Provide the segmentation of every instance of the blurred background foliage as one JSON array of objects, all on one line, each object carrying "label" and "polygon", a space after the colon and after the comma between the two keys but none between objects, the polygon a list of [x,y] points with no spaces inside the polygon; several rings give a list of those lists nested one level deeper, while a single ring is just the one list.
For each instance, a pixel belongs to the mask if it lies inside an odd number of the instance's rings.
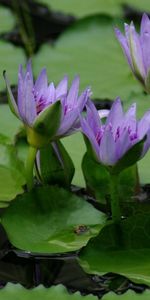
[{"label": "blurred background foliage", "polygon": [[[20,134],[21,124],[10,112],[8,107],[4,81],[2,73],[5,69],[13,88],[14,94],[17,95],[17,76],[18,66],[21,62],[24,66],[29,57],[32,57],[34,74],[35,78],[42,67],[46,67],[49,78],[49,81],[53,81],[57,84],[64,74],[68,74],[71,81],[75,74],[79,74],[81,82],[81,90],[87,86],[91,86],[93,92],[92,99],[96,102],[98,108],[110,107],[112,101],[119,95],[124,103],[125,110],[132,103],[136,101],[139,118],[150,106],[150,96],[145,94],[142,88],[134,78],[126,62],[119,44],[115,37],[114,28],[116,26],[123,29],[124,22],[129,22],[133,19],[138,29],[143,11],[150,15],[150,0],[55,0],[0,0],[0,104],[0,143],[5,143],[6,147],[10,144],[14,144],[19,158],[23,161],[26,154],[26,146],[24,136]],[[85,147],[82,136],[79,133],[62,140],[72,157],[75,164],[76,170],[73,183],[81,186],[85,185],[81,169],[81,161],[85,151]],[[150,163],[150,152],[139,164],[140,179],[142,183],[150,182],[150,174],[148,166]],[[8,169],[8,160],[5,156],[2,169],[0,161],[0,179],[7,183],[7,178],[5,178],[4,166]],[[0,196],[0,201],[2,201],[4,196],[9,199],[10,195],[4,195]],[[14,171],[9,170],[10,176],[14,176]]]}]

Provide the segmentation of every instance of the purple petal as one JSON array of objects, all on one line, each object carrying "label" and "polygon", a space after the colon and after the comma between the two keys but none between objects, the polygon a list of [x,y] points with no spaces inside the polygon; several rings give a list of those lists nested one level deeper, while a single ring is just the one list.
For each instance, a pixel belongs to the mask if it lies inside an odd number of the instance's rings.
[{"label": "purple petal", "polygon": [[58,130],[58,136],[67,135],[70,130],[74,124],[74,123],[78,117],[79,113],[77,109],[76,110],[72,110],[67,112],[65,116],[63,118],[61,122],[61,125],[59,129]]},{"label": "purple petal", "polygon": [[89,87],[85,89],[79,97],[77,103],[78,108],[79,112],[82,112],[85,106],[88,102],[89,99],[91,95],[91,90]]},{"label": "purple petal", "polygon": [[128,62],[133,72],[133,67],[130,51],[129,46],[127,40],[124,36],[120,31],[119,29],[115,28],[115,33],[118,40],[119,41],[125,56],[126,56]]},{"label": "purple petal", "polygon": [[120,125],[122,121],[123,117],[123,113],[122,106],[120,98],[117,98],[114,102],[112,106],[106,121],[106,126],[110,124],[112,125],[113,131],[115,133],[117,129]]},{"label": "purple petal", "polygon": [[48,85],[47,76],[46,69],[44,68],[40,73],[35,83],[34,88],[37,92],[40,92],[42,89],[42,91],[46,89]]},{"label": "purple petal", "polygon": [[23,79],[21,75],[19,73],[18,84],[18,110],[21,117],[26,124],[31,125],[32,125],[33,122],[37,114],[36,111],[36,107],[34,98],[33,93],[33,83],[31,78],[28,72],[27,72],[24,79]]},{"label": "purple petal", "polygon": [[28,62],[26,70],[26,74],[28,72],[30,79],[32,82],[33,85],[33,78],[32,67],[31,58]]},{"label": "purple petal", "polygon": [[18,76],[20,76],[23,80],[25,77],[25,75],[24,74],[22,65],[20,63],[18,71]]},{"label": "purple petal", "polygon": [[144,64],[142,49],[139,36],[135,30],[135,28],[133,23],[132,21],[130,27],[129,31],[130,49],[131,56],[134,69],[135,73],[135,75],[141,79],[142,80],[145,76],[146,74]]},{"label": "purple petal", "polygon": [[108,166],[112,166],[116,163],[117,159],[116,152],[116,145],[113,136],[112,131],[111,133],[110,129],[106,128],[102,138],[101,140],[99,152],[100,159],[102,163],[103,164]]},{"label": "purple petal", "polygon": [[125,127],[127,128],[131,128],[129,129],[133,132],[136,132],[137,127],[136,114],[136,103],[135,103],[133,104],[132,104],[130,108],[128,110],[124,116],[123,123],[122,121],[121,127],[123,131]]},{"label": "purple petal", "polygon": [[47,89],[45,94],[44,95],[47,100],[48,98],[47,103],[47,104],[51,104],[57,99],[56,96],[56,92],[55,87],[53,83],[51,83]]},{"label": "purple petal", "polygon": [[130,148],[131,146],[132,148],[132,143],[130,139],[130,134],[129,136],[128,130],[124,130],[121,134],[120,138],[118,138],[118,140],[116,142],[116,147],[117,151],[116,152],[117,158],[118,160],[121,159]]},{"label": "purple petal", "polygon": [[138,123],[137,127],[137,131],[138,139],[141,140],[143,139],[150,127],[150,111],[147,111],[143,117]]},{"label": "purple petal", "polygon": [[82,132],[89,140],[91,144],[92,148],[96,155],[98,160],[99,160],[99,146],[97,142],[94,134],[86,120],[81,116],[80,117],[80,121]]},{"label": "purple petal", "polygon": [[95,134],[95,136],[98,131],[101,125],[101,122],[99,114],[96,109],[94,103],[93,105],[92,101],[88,101],[88,103],[86,107],[87,107],[87,114],[86,118],[87,122],[92,130],[93,130],[94,134]]},{"label": "purple petal", "polygon": [[76,76],[73,81],[68,94],[66,102],[73,107],[77,104],[78,93],[79,89],[79,83],[80,81],[79,76]]},{"label": "purple petal", "polygon": [[150,127],[149,130],[148,129],[146,136],[147,134],[147,137],[143,147],[143,149],[140,159],[144,156],[149,149],[150,147]]},{"label": "purple petal", "polygon": [[19,118],[20,118],[17,105],[16,106],[16,102],[12,93],[9,81],[8,81],[5,70],[3,74],[5,81],[6,85],[9,96],[9,100],[8,98],[10,108],[13,113]]},{"label": "purple petal", "polygon": [[56,89],[56,97],[57,99],[62,97],[63,96],[67,95],[68,81],[68,77],[66,76],[65,75],[62,81],[61,80]]},{"label": "purple petal", "polygon": [[147,15],[145,14],[144,13],[142,18],[141,25],[141,33],[140,40],[142,49],[143,57],[144,64],[146,72],[147,73],[150,68],[150,21]]}]

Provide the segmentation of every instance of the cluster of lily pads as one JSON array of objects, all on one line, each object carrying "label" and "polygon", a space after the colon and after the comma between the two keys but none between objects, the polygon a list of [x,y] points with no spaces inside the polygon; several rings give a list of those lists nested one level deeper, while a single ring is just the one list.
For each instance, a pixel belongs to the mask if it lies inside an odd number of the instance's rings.
[{"label": "cluster of lily pads", "polygon": [[[126,112],[124,112],[122,103],[119,97],[114,101],[110,110],[97,110],[91,99],[92,87],[87,87],[83,92],[79,93],[79,76],[75,77],[68,89],[68,76],[64,77],[56,87],[53,82],[49,83],[45,69],[43,68],[35,82],[33,77],[31,61],[29,61],[25,72],[19,66],[18,79],[18,92],[17,99],[14,98],[6,73],[4,74],[8,95],[9,106],[14,115],[23,123],[27,142],[28,153],[25,166],[26,180],[23,193],[17,196],[4,211],[1,218],[1,222],[12,245],[21,250],[36,253],[45,253],[49,254],[69,252],[81,249],[78,256],[79,262],[86,272],[101,275],[108,272],[117,273],[123,275],[137,283],[150,284],[150,264],[149,255],[150,237],[149,233],[150,217],[144,206],[135,199],[139,192],[140,186],[138,175],[137,162],[144,157],[150,147],[150,110],[145,112],[144,116],[138,121],[136,117],[136,103],[132,104]],[[145,13],[142,18],[140,35],[136,32],[133,22],[129,25],[125,24],[125,36],[116,28],[116,35],[122,47],[132,71],[147,93],[150,93],[150,21]],[[93,180],[97,180],[96,172],[98,173],[100,190],[105,186],[107,190],[97,200],[101,205],[98,210],[82,197],[76,196],[71,185],[74,172],[74,166],[71,158],[62,144],[61,139],[79,131],[82,132],[87,151],[83,159],[82,167],[84,176],[87,181],[89,168],[93,168]],[[122,190],[126,188],[125,182],[131,190],[124,196]],[[112,294],[109,299],[114,299]],[[95,194],[94,191],[87,191]]]}]

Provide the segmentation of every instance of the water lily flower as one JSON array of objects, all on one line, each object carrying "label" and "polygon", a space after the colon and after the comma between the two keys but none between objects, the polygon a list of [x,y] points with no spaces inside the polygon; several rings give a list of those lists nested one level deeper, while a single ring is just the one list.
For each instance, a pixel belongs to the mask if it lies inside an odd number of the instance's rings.
[{"label": "water lily flower", "polygon": [[39,148],[47,143],[51,140],[70,134],[79,129],[78,119],[78,115],[83,109],[91,93],[89,88],[85,89],[80,96],[78,96],[79,88],[79,76],[75,77],[69,90],[68,87],[68,79],[66,75],[55,88],[53,81],[49,85],[45,68],[40,73],[36,81],[34,83],[32,71],[31,61],[29,61],[25,74],[23,71],[22,66],[19,67],[18,78],[18,96],[16,102],[10,88],[10,86],[5,73],[4,75],[8,92],[10,108],[13,112],[25,125],[27,132],[28,143],[38,148]]},{"label": "water lily flower", "polygon": [[82,112],[85,105],[88,100],[91,93],[89,88],[83,91],[81,95],[78,97],[79,87],[79,76],[75,77],[69,90],[68,87],[68,79],[66,75],[55,88],[53,81],[49,85],[45,68],[40,73],[36,81],[34,83],[32,71],[31,62],[30,60],[24,73],[21,65],[19,68],[18,77],[18,94],[17,101],[14,99],[5,71],[4,76],[8,93],[8,99],[11,110],[24,124],[26,129],[29,146],[28,155],[26,165],[26,174],[28,190],[32,189],[33,185],[33,170],[37,152],[40,148],[45,147],[48,143],[67,135],[68,135],[79,129],[79,112]]},{"label": "water lily flower", "polygon": [[105,125],[101,122],[100,115],[97,111],[93,103],[88,101],[87,109],[87,113],[86,117],[82,116],[80,117],[81,127],[82,131],[86,138],[87,145],[91,148],[97,161],[109,168],[110,171],[117,172],[119,173],[121,170],[135,163],[145,155],[148,150],[150,146],[150,111],[146,112],[142,119],[138,121],[136,119],[136,104],[133,104],[125,114],[123,111],[121,101],[118,97],[114,102],[106,119]]},{"label": "water lily flower", "polygon": [[125,36],[124,36],[117,27],[115,30],[116,36],[120,43],[124,53],[130,66],[132,71],[137,79],[141,82],[147,92],[150,93],[150,21],[147,15],[143,13],[143,15],[140,28],[140,34],[137,33],[134,26],[134,25],[132,21],[130,25],[126,24],[125,25]]}]

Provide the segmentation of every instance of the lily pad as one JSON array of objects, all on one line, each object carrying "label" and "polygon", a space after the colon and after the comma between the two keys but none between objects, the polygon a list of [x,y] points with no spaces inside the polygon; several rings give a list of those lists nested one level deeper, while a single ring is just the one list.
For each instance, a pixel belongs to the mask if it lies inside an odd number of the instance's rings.
[{"label": "lily pad", "polygon": [[6,136],[8,140],[6,141],[9,143],[13,143],[15,138],[15,136],[19,130],[19,129],[21,126],[21,122],[14,116],[10,110],[9,106],[6,104],[1,104],[0,107],[0,134],[4,135]]},{"label": "lily pad", "polygon": [[0,7],[0,19],[1,21],[0,32],[3,33],[7,31],[13,30],[12,29],[13,25],[14,27],[15,19],[13,15],[10,11],[10,10],[4,7]]},{"label": "lily pad", "polygon": [[85,186],[85,183],[81,167],[82,159],[84,154],[86,150],[85,144],[82,137],[81,133],[76,133],[78,134],[74,134],[61,140],[66,149],[70,156],[74,164],[75,168],[75,174],[73,180],[73,184],[83,187]]},{"label": "lily pad", "polygon": [[124,3],[129,5],[136,9],[136,10],[138,9],[142,11],[143,12],[150,12],[150,5],[149,0],[142,0],[144,1],[138,0],[120,0],[122,4],[123,3],[124,5]]},{"label": "lily pad", "polygon": [[4,70],[8,71],[7,72],[8,77],[11,84],[16,84],[17,80],[18,72],[18,68],[19,64],[24,64],[25,62],[25,56],[24,51],[20,48],[18,48],[9,43],[5,42],[4,42],[0,40],[0,55],[1,59],[0,66],[0,88],[1,90],[5,88],[5,83],[2,75]]},{"label": "lily pad", "polygon": [[2,217],[1,221],[7,233],[10,242],[16,247],[22,250],[44,253],[57,253],[73,251],[79,249],[86,244],[89,239],[97,234],[104,225],[106,221],[106,216],[102,213],[98,211],[83,199],[78,197],[67,191],[56,186],[49,187],[44,187],[35,189],[29,193],[26,193],[16,198],[12,205],[10,205]]},{"label": "lily pad", "polygon": [[123,221],[118,225],[110,224],[104,227],[96,238],[91,239],[86,247],[81,251],[80,256],[80,262],[85,271],[91,274],[92,273],[101,275],[110,272],[117,273],[124,276],[137,283],[150,285],[150,217],[149,213],[141,214],[140,213]]},{"label": "lily pad", "polygon": [[79,74],[81,78],[81,88],[82,90],[87,86],[91,85],[93,93],[93,98],[99,98],[103,99],[105,98],[114,99],[119,95],[124,100],[128,100],[132,92],[133,93],[138,93],[142,91],[142,88],[139,83],[135,80],[127,63],[124,57],[120,46],[114,34],[114,26],[120,26],[120,20],[114,20],[112,18],[101,16],[94,16],[79,21],[62,35],[61,36],[54,47],[52,47],[48,44],[44,45],[41,50],[34,59],[34,67],[36,75],[44,65],[47,67],[49,78],[53,80],[55,83],[60,81],[64,74],[68,74],[71,79],[75,74]]},{"label": "lily pad", "polygon": [[25,175],[22,163],[18,160],[18,157],[17,157],[15,148],[11,145],[0,144],[0,207],[3,207],[8,205],[10,201],[16,197],[16,195],[20,194],[24,191],[22,187],[25,183]]},{"label": "lily pad", "polygon": [[39,2],[44,2],[42,3],[47,4],[49,8],[54,10],[73,15],[79,18],[81,18],[90,15],[101,13],[107,14],[113,16],[119,16],[123,15],[123,9],[122,4],[127,4],[141,10],[142,11],[150,11],[149,2],[149,0],[106,0],[108,1],[102,0],[81,0],[83,1],[77,0],[54,0],[56,1],[48,0],[42,0]]},{"label": "lily pad", "polygon": [[121,8],[118,0],[107,0],[107,2],[104,0],[81,0],[83,1],[77,0],[71,0],[73,1],[67,0],[54,0],[56,1],[48,0],[41,0],[43,3],[48,5],[50,9],[73,15],[80,18],[90,15],[100,13],[104,13],[116,16],[116,15],[121,14]]},{"label": "lily pad", "polygon": [[7,286],[0,290],[0,300],[15,300],[32,300],[30,299],[37,300],[42,300],[40,299],[47,300],[51,299],[64,300],[71,300],[69,299],[76,300],[84,300],[82,299],[89,300],[99,299],[96,297],[91,295],[85,296],[80,296],[82,295],[78,292],[74,294],[69,294],[66,289],[66,288],[61,285],[50,287],[52,288],[45,288],[45,287],[41,285],[37,287],[32,289],[33,290],[26,289],[22,286],[18,284],[12,284],[8,283]]},{"label": "lily pad", "polygon": [[115,295],[117,294],[113,293],[112,292],[107,294],[102,297],[102,300],[132,300],[130,299],[137,300],[141,299],[144,300],[149,300],[150,298],[150,291],[148,290],[147,290],[141,294],[141,293],[138,294],[133,291],[129,290],[131,291],[129,291],[122,295]]}]

